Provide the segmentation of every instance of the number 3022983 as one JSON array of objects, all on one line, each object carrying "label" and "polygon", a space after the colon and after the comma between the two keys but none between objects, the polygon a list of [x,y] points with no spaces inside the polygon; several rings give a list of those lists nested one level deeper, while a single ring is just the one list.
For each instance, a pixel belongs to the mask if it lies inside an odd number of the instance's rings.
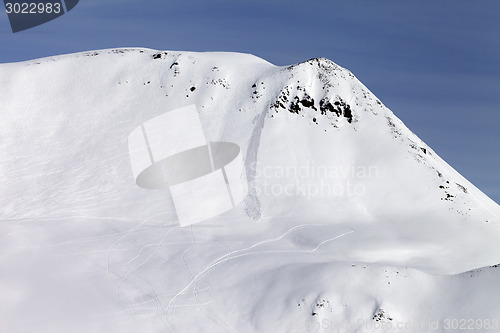
[{"label": "number 3022983", "polygon": [[58,14],[62,12],[61,3],[54,2],[56,3],[5,3],[6,9],[6,13],[9,14]]}]

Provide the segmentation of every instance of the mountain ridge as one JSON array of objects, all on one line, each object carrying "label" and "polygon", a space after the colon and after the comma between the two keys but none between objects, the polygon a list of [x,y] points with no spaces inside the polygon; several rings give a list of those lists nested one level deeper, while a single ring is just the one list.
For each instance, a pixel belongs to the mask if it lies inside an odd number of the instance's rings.
[{"label": "mountain ridge", "polygon": [[[498,264],[500,256],[500,207],[450,166],[410,130],[349,71],[322,57],[289,66],[275,66],[255,56],[230,53],[204,53],[134,49],[108,49],[0,65],[0,108],[5,119],[0,124],[0,235],[3,257],[0,293],[9,295],[0,312],[0,329],[11,332],[18,324],[26,331],[35,326],[41,332],[61,332],[81,327],[81,332],[132,331],[134,325],[151,333],[175,327],[178,331],[302,332],[305,325],[315,325],[319,321],[371,332],[382,330],[372,325],[381,321],[429,321],[446,318],[493,318],[498,311]],[[180,228],[169,190],[146,190],[135,185],[126,139],[134,128],[168,111],[195,104],[208,142],[231,142],[240,145],[246,170],[240,181],[248,183],[249,192],[242,204],[228,212],[188,228]],[[21,308],[44,300],[48,303],[39,314],[23,322]],[[46,296],[29,277],[38,276],[53,293]],[[68,309],[72,317],[61,316],[61,309]],[[409,332],[434,331],[413,327]],[[77,294],[81,287],[88,292],[86,297]],[[102,319],[109,311],[112,321]]]}]

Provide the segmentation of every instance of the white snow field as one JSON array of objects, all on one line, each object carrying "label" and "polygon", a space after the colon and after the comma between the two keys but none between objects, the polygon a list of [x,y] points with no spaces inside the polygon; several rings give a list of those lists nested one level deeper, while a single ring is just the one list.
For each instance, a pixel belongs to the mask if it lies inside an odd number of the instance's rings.
[{"label": "white snow field", "polygon": [[[117,332],[450,332],[464,328],[478,332],[500,332],[500,206],[460,175],[423,142],[347,70],[323,58],[280,68],[252,55],[231,53],[160,52],[148,49],[110,49],[0,65],[0,333]],[[128,136],[147,120],[188,105],[196,106],[207,142],[229,142],[240,146],[245,172],[239,177],[243,187],[249,185],[242,203],[221,215],[181,228],[169,189],[147,189],[136,186],[130,162]]]}]

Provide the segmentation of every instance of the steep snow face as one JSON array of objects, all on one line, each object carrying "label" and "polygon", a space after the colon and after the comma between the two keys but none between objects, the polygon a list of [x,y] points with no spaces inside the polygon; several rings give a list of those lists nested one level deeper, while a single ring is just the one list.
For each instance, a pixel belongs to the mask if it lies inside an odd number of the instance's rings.
[{"label": "steep snow face", "polygon": [[[436,320],[444,332],[444,318],[494,320],[499,312],[498,267],[486,267],[500,262],[500,207],[453,169],[413,133],[349,71],[322,57],[282,68],[250,55],[230,53],[161,52],[145,49],[120,49],[88,52],[0,66],[0,226],[1,256],[0,294],[5,295],[0,308],[0,331],[58,332],[164,331],[166,327],[180,331],[281,332],[325,331],[325,325],[335,331],[390,331],[377,323],[413,323],[408,332],[432,331]],[[131,132],[146,121],[171,110],[195,104],[207,141],[235,142],[242,150],[248,191],[244,202],[229,212],[187,228],[180,228],[169,190],[146,190],[135,185],[126,141]]]}]

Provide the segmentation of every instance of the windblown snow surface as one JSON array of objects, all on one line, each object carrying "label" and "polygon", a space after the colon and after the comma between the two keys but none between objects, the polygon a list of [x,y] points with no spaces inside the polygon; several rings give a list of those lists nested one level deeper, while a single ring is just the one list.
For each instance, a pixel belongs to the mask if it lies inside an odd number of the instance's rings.
[{"label": "windblown snow surface", "polygon": [[[349,71],[322,57],[291,66],[278,67],[252,55],[229,53],[162,52],[146,49],[113,49],[0,65],[0,333],[108,332],[448,332],[464,322],[476,331],[499,332],[500,296],[500,207],[453,169],[413,133]],[[229,212],[189,227],[180,227],[169,190],[150,190],[137,187],[132,173],[127,143],[128,135],[145,121],[171,110],[193,104],[197,107],[207,140],[232,142],[241,146],[249,191],[242,203]]]}]

